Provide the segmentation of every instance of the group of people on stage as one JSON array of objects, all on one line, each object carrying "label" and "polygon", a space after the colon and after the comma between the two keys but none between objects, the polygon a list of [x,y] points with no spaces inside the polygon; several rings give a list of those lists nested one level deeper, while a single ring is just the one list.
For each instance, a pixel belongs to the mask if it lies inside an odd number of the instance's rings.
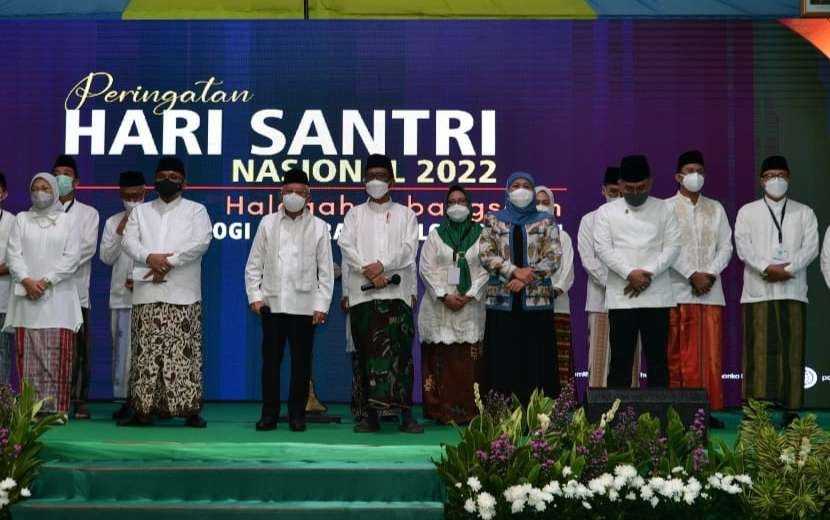
[{"label": "group of people on stage", "polygon": [[[568,293],[574,282],[572,238],[556,223],[554,194],[527,173],[514,173],[506,180],[504,208],[474,222],[471,194],[458,184],[447,189],[444,222],[431,231],[418,256],[418,226],[415,212],[390,197],[395,181],[392,160],[376,153],[365,161],[364,180],[368,200],[347,212],[338,242],[343,264],[335,267],[328,224],[310,213],[311,192],[308,174],[296,168],[283,174],[280,208],[260,221],[243,274],[251,311],[260,317],[262,332],[262,411],[257,430],[273,430],[280,418],[280,367],[286,342],[290,349],[289,429],[303,432],[311,375],[314,328],[327,322],[337,270],[341,273],[348,342],[353,350],[353,409],[356,433],[379,431],[382,417],[397,415],[403,432],[419,433],[424,430],[412,413],[414,372],[412,346],[416,331],[421,338],[424,416],[442,423],[470,421],[476,414],[473,383],[526,402],[536,388],[553,397],[574,377]],[[722,204],[701,194],[706,174],[703,154],[692,150],[680,155],[674,175],[679,193],[665,201],[650,196],[653,181],[646,157],[631,155],[606,171],[601,190],[607,202],[581,219],[576,247],[588,278],[586,304],[589,321],[589,386],[638,387],[642,352],[650,387],[706,387],[713,411],[723,408],[722,359],[724,294],[720,276],[733,255],[732,231]],[[153,179],[157,196],[147,203],[143,173],[125,170],[118,179],[124,210],[105,220],[99,258],[113,269],[109,301],[113,349],[113,392],[124,404],[115,415],[119,425],[150,425],[155,417],[183,417],[188,427],[203,427],[201,261],[212,239],[212,227],[206,207],[183,197],[187,176],[181,159],[161,157]],[[74,197],[80,174],[73,158],[61,154],[50,173],[37,173],[30,182],[31,208],[15,216],[0,209],[0,321],[0,382],[10,381],[12,341],[20,377],[33,385],[39,398],[49,398],[44,409],[89,419],[90,333],[90,263],[97,250],[99,212]],[[812,209],[787,197],[790,170],[783,156],[765,158],[759,173],[764,196],[740,209],[735,224],[735,245],[744,265],[743,304],[744,396],[772,400],[785,407],[787,423],[802,406],[807,292],[806,269],[819,253],[817,220]],[[830,241],[825,240],[821,268],[830,284]],[[415,319],[418,273],[426,290]],[[0,201],[7,196],[5,179],[0,175]]]}]

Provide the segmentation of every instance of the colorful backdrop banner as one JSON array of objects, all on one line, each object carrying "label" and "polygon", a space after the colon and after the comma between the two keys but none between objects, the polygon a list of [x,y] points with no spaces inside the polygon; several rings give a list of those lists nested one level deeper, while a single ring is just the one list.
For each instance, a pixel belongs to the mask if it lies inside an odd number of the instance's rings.
[{"label": "colorful backdrop banner", "polygon": [[[358,180],[367,151],[383,151],[395,159],[399,185],[394,198],[418,212],[422,238],[441,220],[446,187],[456,181],[469,187],[478,202],[477,216],[503,202],[503,182],[512,170],[529,171],[555,191],[561,225],[575,237],[580,217],[601,204],[600,184],[605,168],[629,153],[647,153],[655,178],[655,195],[667,197],[677,190],[673,176],[677,154],[695,147],[705,152],[708,174],[705,193],[723,202],[733,222],[738,208],[758,195],[758,157],[775,151],[787,154],[794,171],[793,197],[816,207],[823,228],[830,219],[819,182],[827,168],[827,59],[798,36],[778,23],[657,21],[389,21],[129,22],[103,21],[0,22],[1,168],[10,178],[10,211],[25,209],[27,180],[37,171],[49,170],[57,153],[77,154],[82,188],[77,198],[98,208],[102,222],[121,208],[114,186],[120,170],[141,168],[150,179],[160,154],[177,154],[185,160],[190,186],[187,196],[206,205],[214,224],[214,241],[204,261],[205,361],[206,398],[226,400],[259,399],[260,335],[257,318],[248,311],[242,271],[260,216],[277,209],[280,172],[298,164],[312,175],[314,211],[330,224],[335,239],[347,208],[366,199]],[[316,332],[314,376],[323,401],[349,401],[351,373],[337,288],[329,321]],[[816,377],[807,395],[810,406],[830,406],[830,364],[821,317],[829,292],[814,265],[810,273],[811,295],[808,363]],[[109,271],[96,259],[93,267],[94,397],[111,397],[111,348],[107,302]],[[727,299],[723,376],[730,405],[739,404],[741,383],[739,290],[741,265],[735,258],[724,276]],[[586,364],[585,275],[578,263],[571,298],[578,382],[584,385]]]}]

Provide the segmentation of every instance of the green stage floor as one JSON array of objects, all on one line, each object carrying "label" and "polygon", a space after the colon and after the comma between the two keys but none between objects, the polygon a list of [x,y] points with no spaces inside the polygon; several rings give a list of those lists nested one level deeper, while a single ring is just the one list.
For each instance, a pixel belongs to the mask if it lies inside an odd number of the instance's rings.
[{"label": "green stage floor", "polygon": [[[116,518],[120,520],[217,520],[279,517],[283,519],[438,520],[443,518],[444,488],[431,461],[442,454],[442,444],[456,443],[459,435],[454,428],[426,422],[424,435],[405,434],[397,431],[397,424],[385,422],[379,434],[354,434],[347,405],[330,406],[329,414],[342,417],[342,424],[309,424],[306,433],[291,433],[283,423],[273,432],[258,432],[253,428],[261,407],[256,403],[208,403],[203,414],[209,424],[205,430],[183,428],[181,420],[160,421],[153,427],[133,428],[117,427],[110,418],[117,405],[99,402],[92,406],[93,421],[74,421],[52,429],[44,436],[44,464],[32,488],[33,496],[12,507],[12,520],[84,520],[90,518]],[[736,411],[716,414],[727,423],[727,429],[711,433],[732,445],[741,415]],[[830,427],[830,413],[821,413],[818,420],[825,428]]]}]

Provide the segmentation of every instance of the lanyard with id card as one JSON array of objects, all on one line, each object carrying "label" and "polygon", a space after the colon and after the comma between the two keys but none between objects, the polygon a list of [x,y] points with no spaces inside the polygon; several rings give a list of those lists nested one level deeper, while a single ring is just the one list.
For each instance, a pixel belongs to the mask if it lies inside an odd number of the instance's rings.
[{"label": "lanyard with id card", "polygon": [[786,200],[782,208],[780,222],[776,217],[772,209],[765,200],[768,210],[777,230],[777,242],[773,247],[773,260],[777,262],[789,262],[789,254],[783,243],[783,225],[786,212],[787,202]]},{"label": "lanyard with id card", "polygon": [[448,268],[448,275],[447,284],[453,286],[457,286],[460,282],[460,269],[457,265],[458,257],[458,252],[453,250],[453,261],[452,265]]}]

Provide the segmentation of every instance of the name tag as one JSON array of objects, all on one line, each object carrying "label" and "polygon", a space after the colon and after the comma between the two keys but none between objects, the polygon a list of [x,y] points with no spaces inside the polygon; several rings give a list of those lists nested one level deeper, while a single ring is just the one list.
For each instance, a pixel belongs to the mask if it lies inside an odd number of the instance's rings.
[{"label": "name tag", "polygon": [[784,247],[779,245],[774,247],[773,254],[773,260],[779,262],[785,262],[789,261],[789,253]]},{"label": "name tag", "polygon": [[451,266],[448,271],[448,279],[447,281],[448,285],[458,285],[460,282],[460,269],[456,266]]}]

